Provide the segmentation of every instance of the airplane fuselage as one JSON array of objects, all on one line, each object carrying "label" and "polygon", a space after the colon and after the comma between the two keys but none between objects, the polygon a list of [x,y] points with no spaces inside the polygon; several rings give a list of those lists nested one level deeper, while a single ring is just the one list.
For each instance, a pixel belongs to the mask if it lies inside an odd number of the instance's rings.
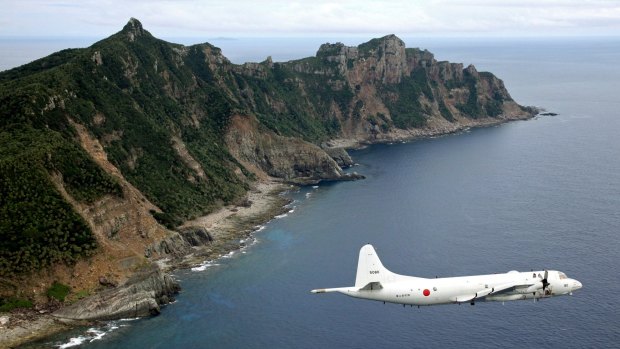
[{"label": "airplane fuselage", "polygon": [[[558,271],[549,271],[549,275],[558,274],[556,278],[550,277],[547,289],[540,288],[533,290],[528,290],[529,286],[516,286],[499,294],[490,294],[483,297],[480,290],[492,290],[496,287],[512,283],[522,285],[527,285],[540,281],[539,275],[544,275],[544,271],[520,272],[513,271],[503,274],[496,274],[429,279],[402,275],[399,281],[382,283],[380,288],[358,290],[354,287],[339,288],[334,290],[352,297],[394,303],[410,305],[428,305],[449,304],[475,301],[506,301],[547,298],[552,296],[567,295],[582,286],[574,280],[566,278],[560,279]],[[476,293],[480,294],[480,297],[476,297]]]},{"label": "airplane fuselage", "polygon": [[467,302],[473,304],[479,301],[506,301],[547,298],[555,296],[567,295],[583,287],[579,281],[569,278],[562,272],[550,270],[523,272],[511,271],[507,273],[443,278],[423,278],[396,274],[389,271],[383,266],[371,245],[365,245],[360,251],[356,281],[355,286],[312,290],[312,293],[338,292],[356,298],[418,306],[427,305],[450,304]]}]

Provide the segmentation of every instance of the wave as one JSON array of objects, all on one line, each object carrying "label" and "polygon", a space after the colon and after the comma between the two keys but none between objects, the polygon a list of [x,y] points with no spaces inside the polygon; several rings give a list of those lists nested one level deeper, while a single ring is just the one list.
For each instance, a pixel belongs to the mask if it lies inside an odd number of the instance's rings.
[{"label": "wave", "polygon": [[214,266],[218,266],[219,264],[212,262],[214,261],[208,260],[210,261],[206,261],[199,265],[191,268],[191,271],[200,272],[198,271],[203,271],[209,268]]},{"label": "wave", "polygon": [[122,324],[122,322],[126,322],[135,320],[137,319],[120,319],[122,320],[112,321],[107,323],[101,327],[93,327],[86,330],[84,334],[76,337],[72,337],[65,343],[55,345],[56,348],[62,349],[80,346],[84,343],[88,343],[100,340],[105,336],[110,333],[122,327],[128,326],[128,324]]},{"label": "wave", "polygon": [[85,342],[88,338],[84,336],[80,336],[78,337],[70,338],[69,342],[62,344],[57,346],[58,348],[63,349],[72,347],[80,345]]},{"label": "wave", "polygon": [[295,207],[294,207],[285,213],[278,215],[275,216],[274,219],[279,219],[287,217],[289,214],[290,213],[294,213],[295,211]]},{"label": "wave", "polygon": [[236,251],[231,251],[227,254],[220,257],[222,258],[230,258],[234,255]]}]

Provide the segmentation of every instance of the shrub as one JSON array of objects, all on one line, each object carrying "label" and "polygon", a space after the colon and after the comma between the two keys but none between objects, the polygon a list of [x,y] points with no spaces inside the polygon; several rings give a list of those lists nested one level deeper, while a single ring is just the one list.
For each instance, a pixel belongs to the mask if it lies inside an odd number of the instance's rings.
[{"label": "shrub", "polygon": [[62,302],[63,302],[70,291],[70,287],[61,283],[57,282],[54,282],[50,288],[48,289],[46,293],[48,297],[56,299]]},{"label": "shrub", "polygon": [[10,299],[0,299],[0,312],[7,312],[16,308],[31,308],[33,305],[31,301],[26,299],[12,298],[8,298]]}]

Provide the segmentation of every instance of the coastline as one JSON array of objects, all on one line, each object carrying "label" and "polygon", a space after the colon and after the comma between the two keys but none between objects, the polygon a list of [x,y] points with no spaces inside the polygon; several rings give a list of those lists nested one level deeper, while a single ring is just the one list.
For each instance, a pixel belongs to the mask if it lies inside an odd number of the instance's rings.
[{"label": "coastline", "polygon": [[[208,261],[214,261],[225,256],[231,252],[236,252],[245,246],[239,240],[245,240],[261,226],[290,209],[285,206],[291,202],[281,195],[300,185],[282,181],[272,178],[258,181],[248,192],[248,201],[251,205],[238,204],[223,207],[217,211],[186,222],[177,229],[197,227],[207,230],[213,236],[213,241],[196,252],[185,257],[182,262],[170,265],[164,261],[160,262],[160,266],[167,271],[179,268],[190,268]],[[370,139],[366,136],[361,138],[341,138],[328,141],[327,146],[331,148],[342,148],[348,150],[363,148],[370,145],[394,142],[406,142],[415,140],[456,134],[472,128],[481,128],[497,126],[513,121],[529,120],[537,116],[539,109],[531,106],[532,114],[519,114],[506,116],[502,118],[460,119],[456,123],[447,122],[433,123],[426,128],[405,130],[399,129],[386,134],[380,138]]]},{"label": "coastline", "polygon": [[14,348],[24,344],[45,338],[64,331],[72,329],[74,325],[67,324],[49,314],[40,314],[35,310],[29,309],[25,309],[9,313],[2,313],[2,315],[10,317],[9,326],[4,325],[0,326],[0,348]]},{"label": "coastline", "polygon": [[[154,262],[166,273],[176,269],[189,268],[199,265],[209,260],[216,260],[245,246],[241,241],[247,239],[261,225],[271,220],[276,216],[289,210],[286,206],[290,201],[281,195],[291,190],[292,186],[273,179],[268,179],[256,183],[248,192],[247,200],[239,205],[228,205],[217,211],[184,223],[179,229],[193,227],[198,227],[207,229],[213,238],[211,242],[197,249],[180,260],[159,260]],[[56,317],[51,312],[44,310],[38,311],[34,309],[17,309],[10,312],[0,314],[0,318],[5,318],[7,322],[0,325],[0,348],[14,348],[32,342],[38,341],[87,323],[93,323],[88,321],[68,320]]]},{"label": "coastline", "polygon": [[331,148],[358,149],[374,144],[381,144],[393,142],[407,142],[419,139],[429,138],[454,134],[473,128],[478,128],[491,127],[514,121],[527,120],[537,117],[543,109],[536,107],[527,107],[531,110],[526,113],[519,113],[498,118],[486,118],[474,119],[460,118],[455,122],[450,122],[446,120],[431,120],[426,127],[418,129],[395,129],[383,134],[379,134],[372,138],[368,138],[368,135],[361,135],[358,137],[338,138],[327,141],[326,145]]},{"label": "coastline", "polygon": [[266,180],[256,182],[253,188],[248,191],[247,199],[236,205],[229,205],[209,214],[186,222],[177,228],[180,230],[184,229],[199,228],[208,231],[212,239],[210,243],[200,247],[193,253],[185,256],[179,261],[171,263],[167,260],[161,260],[157,262],[163,270],[168,271],[180,268],[190,268],[210,260],[212,261],[225,256],[231,252],[236,251],[245,246],[243,242],[262,225],[288,210],[285,206],[290,202],[282,195],[295,186],[271,178]]},{"label": "coastline", "polygon": [[[272,178],[257,181],[248,192],[247,199],[236,205],[229,205],[209,214],[186,222],[177,228],[178,230],[196,228],[201,228],[208,232],[213,241],[194,249],[191,253],[174,260],[167,258],[154,261],[166,273],[179,269],[190,268],[210,263],[244,247],[245,241],[263,224],[288,211],[287,205],[290,201],[282,195],[296,186]],[[510,121],[527,120],[536,117],[536,112],[530,115],[497,119],[459,120],[459,122],[435,124],[423,129],[397,130],[369,140],[367,136],[335,139],[327,142],[327,146],[333,148],[355,149],[374,144],[394,142],[401,142],[453,134],[472,128],[496,126]],[[25,313],[33,314],[30,318],[19,321],[9,321],[8,326],[0,325],[0,347],[13,348],[31,342],[44,339],[50,336],[70,329],[78,325],[83,325],[84,321],[63,321],[48,313],[38,314],[31,310],[12,313],[0,313],[0,316],[8,316],[12,319],[17,319]]]}]

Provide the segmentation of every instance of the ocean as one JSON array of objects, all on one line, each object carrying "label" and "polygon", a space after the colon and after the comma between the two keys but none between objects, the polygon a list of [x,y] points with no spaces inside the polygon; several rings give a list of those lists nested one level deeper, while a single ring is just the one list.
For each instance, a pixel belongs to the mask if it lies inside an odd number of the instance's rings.
[{"label": "ocean", "polygon": [[[472,40],[405,39],[407,46],[427,48],[440,60],[475,64],[479,71],[490,71],[503,79],[512,97],[521,104],[539,106],[558,114],[450,135],[405,143],[376,145],[350,153],[358,164],[350,170],[367,175],[366,180],[308,186],[290,194],[293,212],[272,221],[255,234],[257,243],[201,271],[181,270],[174,273],[184,287],[174,304],[164,307],[161,315],[147,319],[121,321],[76,330],[27,347],[134,348],[498,348],[544,347],[549,348],[618,348],[620,344],[620,317],[616,300],[620,299],[620,119],[620,68],[620,40],[616,38]],[[359,248],[372,242],[386,267],[396,273],[428,278],[545,269],[561,270],[585,285],[573,295],[539,301],[496,302],[414,308],[355,299],[338,294],[310,294],[310,289],[354,285]],[[241,42],[223,39],[214,44],[238,59],[269,56],[259,44],[251,54],[230,51]],[[298,42],[291,55],[310,48]]]}]

